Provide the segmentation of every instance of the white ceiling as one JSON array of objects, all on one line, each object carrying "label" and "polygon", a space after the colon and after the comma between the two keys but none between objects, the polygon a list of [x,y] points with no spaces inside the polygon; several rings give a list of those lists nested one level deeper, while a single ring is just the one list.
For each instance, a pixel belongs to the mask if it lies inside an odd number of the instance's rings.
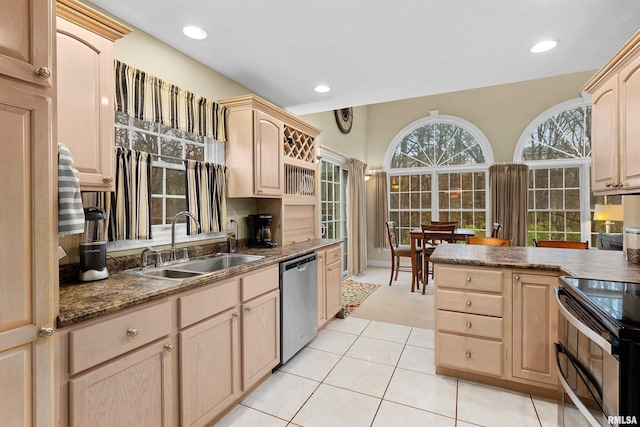
[{"label": "white ceiling", "polygon": [[[600,68],[640,27],[640,1],[628,0],[326,0],[320,1],[284,0],[90,0],[96,5],[297,115],[528,80]],[[186,25],[199,25],[210,35],[206,41],[194,41],[182,36],[181,28]],[[542,54],[531,54],[528,49],[535,43],[548,38],[559,40],[558,48]],[[312,87],[322,83],[332,87],[332,92],[319,94]]]}]

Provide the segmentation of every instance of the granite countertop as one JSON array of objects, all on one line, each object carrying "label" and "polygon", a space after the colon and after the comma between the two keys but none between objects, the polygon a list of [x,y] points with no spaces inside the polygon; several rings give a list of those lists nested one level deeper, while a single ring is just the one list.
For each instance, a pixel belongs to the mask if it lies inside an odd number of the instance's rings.
[{"label": "granite countertop", "polygon": [[590,249],[586,250],[524,247],[500,247],[481,245],[453,244],[443,244],[437,246],[430,258],[433,263],[524,269],[552,271],[556,271],[563,275],[573,276],[601,280],[608,280],[630,282],[640,282],[640,264],[628,263],[622,251],[614,251]]},{"label": "granite countertop", "polygon": [[269,249],[250,249],[239,251],[238,253],[257,255],[261,255],[266,258],[257,261],[209,274],[205,277],[199,277],[182,282],[163,279],[146,278],[117,272],[111,274],[107,279],[91,282],[84,282],[65,285],[61,285],[59,291],[59,312],[57,318],[57,327],[61,328],[92,319],[127,308],[199,287],[223,279],[245,273],[323,248],[339,242],[339,240],[319,239],[315,239],[307,241]]}]

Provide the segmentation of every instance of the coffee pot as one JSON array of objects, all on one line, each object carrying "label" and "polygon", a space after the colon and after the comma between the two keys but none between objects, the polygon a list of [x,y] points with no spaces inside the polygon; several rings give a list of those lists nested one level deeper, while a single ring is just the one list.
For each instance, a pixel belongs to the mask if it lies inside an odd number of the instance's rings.
[{"label": "coffee pot", "polygon": [[82,281],[92,281],[99,280],[110,277],[106,266],[106,246],[107,242],[104,239],[104,223],[106,218],[106,214],[105,210],[97,207],[84,208],[85,220],[83,239],[79,244],[80,262],[80,268],[79,279]]},{"label": "coffee pot", "polygon": [[271,214],[256,214],[254,215],[250,215],[251,220],[250,221],[253,225],[254,233],[252,233],[253,237],[250,242],[250,247],[257,248],[267,248],[276,247],[278,244],[272,241],[272,235],[270,227],[273,218]]}]

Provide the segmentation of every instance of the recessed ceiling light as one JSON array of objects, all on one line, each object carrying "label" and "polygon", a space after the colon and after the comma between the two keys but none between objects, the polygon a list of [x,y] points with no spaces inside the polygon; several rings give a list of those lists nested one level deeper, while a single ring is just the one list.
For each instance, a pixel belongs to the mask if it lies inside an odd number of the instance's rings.
[{"label": "recessed ceiling light", "polygon": [[185,26],[182,30],[183,34],[188,37],[195,40],[203,40],[207,38],[207,34],[202,28],[195,26]]},{"label": "recessed ceiling light", "polygon": [[330,91],[331,89],[329,86],[325,85],[319,85],[315,87],[314,86],[314,91],[318,92],[319,93],[325,93]]},{"label": "recessed ceiling light", "polygon": [[547,40],[538,43],[532,47],[531,46],[530,52],[535,53],[539,53],[547,51],[552,49],[557,46],[558,42],[554,40]]}]

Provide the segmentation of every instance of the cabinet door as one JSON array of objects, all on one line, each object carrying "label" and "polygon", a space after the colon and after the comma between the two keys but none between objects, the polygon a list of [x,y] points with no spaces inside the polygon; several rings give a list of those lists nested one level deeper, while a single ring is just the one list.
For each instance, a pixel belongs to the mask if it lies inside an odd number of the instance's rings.
[{"label": "cabinet door", "polygon": [[76,427],[90,426],[95,427],[106,427],[119,426],[123,427],[154,426],[168,427],[172,424],[171,411],[171,361],[170,340],[164,340],[124,356],[106,365],[89,371],[70,381],[70,406],[71,426]]},{"label": "cabinet door", "polygon": [[328,265],[326,271],[326,304],[327,320],[329,320],[335,316],[342,308],[342,291],[341,287],[342,277],[342,266],[341,262],[335,262]]},{"label": "cabinet door", "polygon": [[640,122],[637,117],[640,117],[640,57],[638,57],[620,72],[619,78],[620,86],[620,114],[621,120],[620,151],[621,177],[620,181],[623,185],[622,189],[624,190],[640,188],[640,154]]},{"label": "cabinet door", "polygon": [[82,191],[114,191],[114,122],[113,101],[115,89],[113,63],[113,42],[61,18],[57,18],[57,91],[58,141],[64,143],[69,149],[74,161],[74,166],[80,174],[80,183]]},{"label": "cabinet door", "polygon": [[283,177],[282,154],[284,123],[266,114],[256,110],[254,118],[254,136],[255,140],[254,153],[254,183],[256,196],[279,196],[283,194],[282,185]]},{"label": "cabinet door", "polygon": [[557,372],[553,342],[557,341],[558,319],[558,311],[554,294],[554,290],[558,279],[554,276],[523,274],[513,274],[513,332],[513,377],[541,382],[553,385],[557,384]]},{"label": "cabinet door", "polygon": [[0,0],[0,26],[1,30],[0,45],[0,73],[11,77],[42,86],[51,87],[52,83],[52,46],[50,38],[52,9],[53,1],[33,0]]},{"label": "cabinet door", "polygon": [[239,314],[237,310],[233,309],[202,322],[179,333],[180,340],[181,426],[201,426],[206,424],[238,398],[240,393],[240,356],[238,318]]},{"label": "cabinet door", "polygon": [[[53,211],[56,191],[52,185],[55,174],[51,131],[52,99],[13,88],[13,84],[0,77],[0,156],[2,163],[0,170],[0,194],[2,201],[0,220],[0,235],[5,246],[0,257],[0,396],[0,426],[54,426],[54,337],[38,337],[38,329],[43,326],[54,327],[53,293],[57,283],[57,260],[53,257],[56,240]],[[5,3],[3,14],[8,19],[15,19],[6,11],[14,9]],[[34,2],[34,8],[46,7],[47,2]]]},{"label": "cabinet door", "polygon": [[592,164],[591,175],[593,192],[611,191],[616,189],[611,186],[619,183],[618,144],[618,112],[617,89],[617,78],[613,78],[592,95],[592,131],[591,135],[592,141]]},{"label": "cabinet door", "polygon": [[318,294],[317,299],[317,325],[319,329],[327,323],[326,302],[326,261],[325,263],[326,250],[316,252],[317,258],[317,290]]},{"label": "cabinet door", "polygon": [[242,306],[242,344],[243,390],[246,390],[271,371],[280,361],[280,314],[279,289],[249,301]]}]

